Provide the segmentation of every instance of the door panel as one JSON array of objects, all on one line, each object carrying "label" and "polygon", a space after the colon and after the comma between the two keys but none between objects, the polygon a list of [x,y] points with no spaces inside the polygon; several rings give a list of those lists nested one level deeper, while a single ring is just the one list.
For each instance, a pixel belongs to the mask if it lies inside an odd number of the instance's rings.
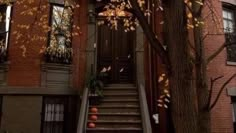
[{"label": "door panel", "polygon": [[124,32],[124,28],[123,30],[121,25],[118,29],[119,30],[112,30],[108,27],[104,25],[98,27],[98,71],[101,71],[104,67],[107,68],[110,66],[111,70],[108,72],[110,83],[129,83],[133,82],[134,73],[133,64],[134,64],[133,59],[134,41],[135,39],[134,32]]}]

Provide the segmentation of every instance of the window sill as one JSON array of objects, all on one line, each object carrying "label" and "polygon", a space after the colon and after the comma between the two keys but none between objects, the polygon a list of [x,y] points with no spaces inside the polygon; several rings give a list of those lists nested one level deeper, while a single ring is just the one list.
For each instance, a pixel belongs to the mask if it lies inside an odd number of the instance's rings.
[{"label": "window sill", "polygon": [[236,66],[236,62],[231,61],[227,61],[226,64],[229,66]]}]

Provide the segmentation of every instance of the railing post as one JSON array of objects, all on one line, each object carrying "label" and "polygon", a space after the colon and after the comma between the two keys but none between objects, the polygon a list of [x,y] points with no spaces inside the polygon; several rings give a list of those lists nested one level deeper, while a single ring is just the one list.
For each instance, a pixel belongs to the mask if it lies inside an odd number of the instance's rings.
[{"label": "railing post", "polygon": [[139,89],[139,93],[140,103],[141,113],[142,119],[143,133],[152,133],[152,129],[150,119],[148,108],[146,97],[146,92],[145,94],[144,86],[142,84],[138,87]]},{"label": "railing post", "polygon": [[87,115],[85,114],[87,114],[88,102],[88,88],[85,88],[83,94],[82,100],[81,107],[79,115],[79,119],[77,129],[77,133],[84,133],[85,129],[85,124]]}]

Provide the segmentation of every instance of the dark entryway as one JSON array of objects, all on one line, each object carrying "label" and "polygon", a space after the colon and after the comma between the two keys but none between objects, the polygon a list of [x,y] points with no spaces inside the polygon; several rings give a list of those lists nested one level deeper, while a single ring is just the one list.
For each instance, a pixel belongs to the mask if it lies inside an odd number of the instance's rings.
[{"label": "dark entryway", "polygon": [[100,25],[102,26],[98,26],[98,30],[97,34],[98,38],[98,58],[97,63],[98,67],[98,72],[101,72],[104,68],[107,69],[109,83],[133,83],[134,79],[135,70],[134,67],[134,58],[135,36],[135,31],[129,32],[125,32],[122,26],[118,26],[118,30],[113,30],[109,27],[105,25]]}]

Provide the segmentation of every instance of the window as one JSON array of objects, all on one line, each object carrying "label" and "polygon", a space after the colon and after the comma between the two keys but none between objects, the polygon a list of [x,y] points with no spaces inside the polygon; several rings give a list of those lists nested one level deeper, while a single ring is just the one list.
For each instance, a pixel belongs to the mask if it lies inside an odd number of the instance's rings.
[{"label": "window", "polygon": [[53,46],[58,45],[58,47],[64,49],[66,47],[70,47],[71,39],[70,41],[71,35],[71,13],[69,7],[67,10],[65,7],[56,5],[52,5],[52,9],[51,24],[52,31],[51,34],[50,46]]},{"label": "window", "polygon": [[50,96],[52,97],[44,97],[43,104],[42,114],[42,118],[41,133],[66,133],[70,132],[72,133],[77,130],[75,130],[75,117],[76,119],[75,115],[76,105],[74,97],[70,97],[60,96],[54,97]]},{"label": "window", "polygon": [[235,25],[236,27],[235,22],[236,22],[235,19],[235,14],[236,8],[235,8],[231,6],[229,7],[231,8],[225,7],[223,9],[223,20],[224,30],[225,34],[226,42],[228,42],[228,44],[231,44],[227,46],[227,61],[234,62],[236,62],[236,32]]},{"label": "window", "polygon": [[71,22],[72,16],[72,9],[70,6],[66,6],[57,4],[51,4],[51,18],[50,23],[51,29],[49,37],[49,45],[46,51],[46,55],[49,57],[48,60],[49,62],[64,63],[70,63],[71,61],[72,54],[71,43],[71,38],[72,32],[71,34],[72,24],[72,20]]},{"label": "window", "polygon": [[234,14],[233,10],[225,9],[223,9],[223,19],[224,29],[225,33],[231,32],[230,33],[234,32],[235,21],[234,20]]},{"label": "window", "polygon": [[233,116],[232,114],[233,118],[231,119],[233,119],[234,133],[236,133],[236,97],[231,97],[232,107],[232,112]]},{"label": "window", "polygon": [[2,106],[3,100],[3,96],[0,96],[0,126],[2,121],[1,118],[2,120]]},{"label": "window", "polygon": [[6,60],[6,54],[8,45],[10,24],[11,17],[11,13],[12,5],[0,5],[0,62],[2,62]]}]

